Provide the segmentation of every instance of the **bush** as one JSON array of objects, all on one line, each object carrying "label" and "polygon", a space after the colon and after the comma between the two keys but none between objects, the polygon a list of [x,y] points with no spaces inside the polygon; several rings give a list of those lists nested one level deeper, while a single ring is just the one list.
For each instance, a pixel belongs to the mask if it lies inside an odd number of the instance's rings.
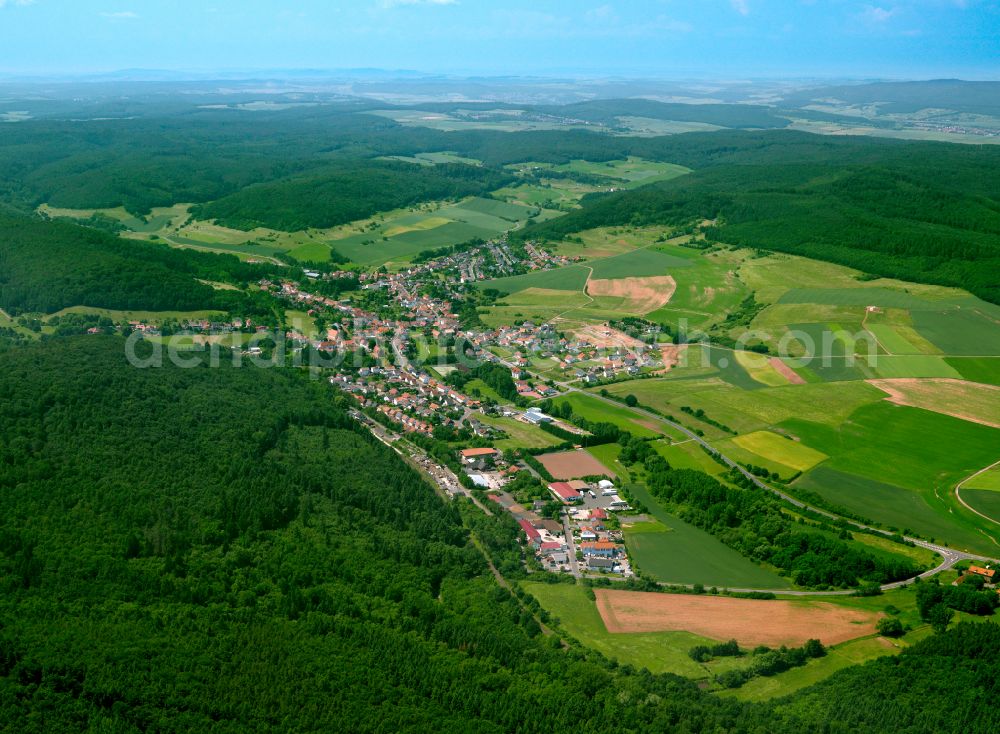
[{"label": "bush", "polygon": [[887,617],[879,620],[877,624],[877,630],[881,636],[896,638],[904,635],[904,629],[902,624],[899,619],[892,617]]}]

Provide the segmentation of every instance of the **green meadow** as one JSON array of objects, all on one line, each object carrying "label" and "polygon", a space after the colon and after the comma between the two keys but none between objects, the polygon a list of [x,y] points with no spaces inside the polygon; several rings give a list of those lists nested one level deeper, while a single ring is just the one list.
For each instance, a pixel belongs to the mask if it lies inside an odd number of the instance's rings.
[{"label": "green meadow", "polygon": [[662,532],[644,532],[633,534],[626,530],[625,539],[633,565],[660,581],[687,584],[701,583],[707,586],[768,589],[790,589],[791,583],[777,574],[748,560],[711,535],[666,512],[644,486],[636,484],[629,486],[629,491],[635,499],[646,505],[649,514],[669,530]]},{"label": "green meadow", "polygon": [[641,438],[654,437],[664,435],[658,424],[638,418],[636,414],[624,407],[615,406],[582,393],[574,392],[553,401],[557,405],[569,404],[575,414],[592,422],[608,422]]}]

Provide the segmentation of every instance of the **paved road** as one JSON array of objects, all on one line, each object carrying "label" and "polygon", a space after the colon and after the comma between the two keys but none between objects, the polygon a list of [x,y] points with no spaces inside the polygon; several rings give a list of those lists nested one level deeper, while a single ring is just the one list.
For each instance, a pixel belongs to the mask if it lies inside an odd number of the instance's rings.
[{"label": "paved road", "polygon": [[[811,506],[766,483],[711,445],[693,431],[658,414],[637,406],[632,407],[593,392],[586,391],[564,382],[555,382],[557,386],[566,392],[582,393],[620,409],[630,410],[638,416],[671,427],[719,458],[728,466],[737,470],[757,487],[772,493],[793,506],[838,521],[844,521],[856,528],[889,537],[894,534],[879,528],[875,528],[825,510]],[[915,545],[932,551],[940,555],[942,559],[940,564],[914,578],[882,585],[882,590],[886,591],[908,585],[918,578],[928,577],[950,568],[960,561],[971,560],[997,562],[994,558],[964,552],[919,539],[903,536],[908,541]],[[801,596],[814,595],[849,595],[853,590],[820,592],[812,591],[785,591],[773,589],[733,589],[733,591],[748,592],[763,591]],[[537,379],[544,379],[542,375],[534,374]],[[508,367],[512,365],[501,359]]]},{"label": "paved road", "polygon": [[582,576],[576,556],[576,548],[571,525],[570,525],[568,513],[564,512],[562,516],[563,529],[568,550],[568,555],[571,574],[578,578]]},{"label": "paved road", "polygon": [[[772,493],[793,506],[838,521],[844,521],[856,528],[889,537],[894,534],[883,529],[875,528],[825,510],[811,506],[764,482],[736,462],[719,451],[691,430],[682,425],[639,407],[630,408],[624,404],[594,393],[586,393],[592,397],[620,408],[624,407],[649,420],[658,421],[679,431],[714,455],[719,457],[726,465],[737,470],[757,487]],[[908,541],[919,547],[938,553],[942,558],[942,562],[936,567],[919,575],[920,578],[928,577],[952,567],[956,563],[963,560],[995,561],[996,559],[960,551],[919,539],[903,536]],[[883,585],[881,589],[886,590],[902,587],[914,581],[910,579]],[[582,392],[577,387],[565,386],[570,391]],[[803,594],[810,593],[815,594],[824,592],[797,592]]]}]

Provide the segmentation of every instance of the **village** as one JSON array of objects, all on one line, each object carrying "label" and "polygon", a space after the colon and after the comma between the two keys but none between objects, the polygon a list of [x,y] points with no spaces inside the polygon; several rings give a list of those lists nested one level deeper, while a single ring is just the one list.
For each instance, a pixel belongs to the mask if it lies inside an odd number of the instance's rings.
[{"label": "village", "polygon": [[[302,360],[307,366],[319,366],[329,384],[352,396],[361,410],[354,415],[380,437],[421,436],[455,443],[465,437],[477,439],[473,447],[454,450],[457,464],[450,468],[410,443],[410,453],[450,497],[480,493],[517,521],[523,532],[523,545],[543,570],[580,576],[598,574],[633,575],[616,513],[631,509],[615,488],[612,474],[596,479],[606,469],[598,464],[594,475],[547,481],[518,454],[494,447],[507,433],[488,421],[491,416],[567,436],[587,437],[587,431],[559,417],[546,414],[536,403],[562,394],[568,384],[587,386],[634,377],[663,367],[660,351],[609,326],[590,327],[573,334],[561,334],[553,324],[526,322],[489,328],[467,324],[458,304],[470,298],[469,281],[566,265],[565,261],[528,242],[516,255],[501,239],[394,272],[304,271],[305,280],[260,281],[259,286],[304,319],[290,319],[278,337],[297,359],[307,352],[314,361]],[[260,357],[273,330],[244,318],[222,323],[206,319],[183,323],[183,332],[204,343],[223,335],[250,335],[239,342],[244,355]],[[508,395],[482,394],[480,388],[464,389],[460,376],[487,364],[508,374],[514,390]],[[352,299],[323,295],[323,282],[356,277],[359,286]],[[532,473],[537,486],[530,501],[520,502],[506,489],[522,473]],[[138,321],[129,327],[155,339],[160,329]],[[539,363],[551,368],[545,377],[540,376]]]}]

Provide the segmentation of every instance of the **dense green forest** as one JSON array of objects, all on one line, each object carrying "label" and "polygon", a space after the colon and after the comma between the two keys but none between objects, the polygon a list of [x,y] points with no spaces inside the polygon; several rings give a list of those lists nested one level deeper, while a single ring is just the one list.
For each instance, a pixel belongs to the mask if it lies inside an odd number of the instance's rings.
[{"label": "dense green forest", "polygon": [[254,185],[194,210],[193,214],[198,218],[215,220],[224,225],[246,230],[261,226],[287,231],[329,227],[365,218],[374,214],[424,202],[486,194],[511,182],[514,176],[498,170],[459,164],[428,166],[380,160],[358,161],[347,160],[319,171],[273,182]]},{"label": "dense green forest", "polygon": [[[993,272],[1000,268],[1000,183],[985,172],[1000,169],[998,147],[813,135],[787,130],[730,130],[659,137],[612,136],[580,129],[507,133],[487,130],[444,131],[400,124],[372,113],[375,104],[352,102],[278,111],[264,115],[233,110],[171,110],[130,119],[78,121],[43,119],[7,126],[0,156],[0,199],[26,210],[43,203],[78,208],[123,206],[140,215],[152,207],[184,202],[201,204],[198,213],[245,229],[260,224],[288,229],[326,226],[424,200],[486,192],[510,180],[502,165],[527,161],[563,163],[576,159],[604,161],[632,156],[680,164],[696,170],[691,175],[631,191],[587,198],[581,211],[525,229],[522,236],[557,238],[594,226],[613,224],[685,224],[704,219],[716,221],[708,237],[737,245],[790,252],[849,265],[876,275],[965,287],[985,299],[1000,300]],[[449,165],[415,167],[376,158],[443,150],[483,161],[484,167]],[[766,108],[748,107],[729,124],[773,128],[781,118]],[[595,120],[614,118],[615,104],[600,101],[560,109]],[[677,117],[671,105],[629,99],[626,111],[651,116]],[[696,113],[735,116],[731,105]]]},{"label": "dense green forest", "polygon": [[14,314],[24,311],[51,313],[67,307],[80,305],[125,310],[190,310],[215,309],[255,314],[263,306],[247,296],[231,290],[217,290],[199,280],[245,284],[275,271],[271,266],[246,264],[234,256],[173,249],[165,245],[126,240],[94,229],[60,221],[50,221],[0,212],[0,307]]},{"label": "dense green forest", "polygon": [[[16,732],[111,731],[563,731],[574,730],[720,732],[883,731],[890,726],[917,732],[987,732],[996,726],[996,709],[980,705],[996,694],[999,629],[992,623],[963,628],[917,645],[900,657],[842,672],[811,693],[768,707],[711,697],[685,679],[635,670],[541,633],[538,623],[491,576],[460,517],[464,512],[487,546],[509,554],[510,531],[463,505],[447,504],[391,451],[345,418],[342,401],[325,383],[286,369],[133,369],[126,364],[120,338],[74,337],[8,350],[0,358],[0,723]],[[945,671],[952,694],[916,695],[934,686]],[[906,706],[853,705],[897,695]]]},{"label": "dense green forest", "polygon": [[559,238],[577,231],[605,225],[686,224],[704,219],[717,222],[705,232],[710,239],[747,247],[782,251],[851,266],[876,275],[966,288],[985,299],[1000,303],[1000,287],[994,274],[1000,270],[1000,178],[982,175],[984,171],[1000,169],[1000,151],[994,146],[975,147],[932,144],[845,146],[840,160],[750,161],[728,166],[719,161],[680,179],[619,194],[597,195],[585,200],[583,209],[525,230],[521,237]]}]

